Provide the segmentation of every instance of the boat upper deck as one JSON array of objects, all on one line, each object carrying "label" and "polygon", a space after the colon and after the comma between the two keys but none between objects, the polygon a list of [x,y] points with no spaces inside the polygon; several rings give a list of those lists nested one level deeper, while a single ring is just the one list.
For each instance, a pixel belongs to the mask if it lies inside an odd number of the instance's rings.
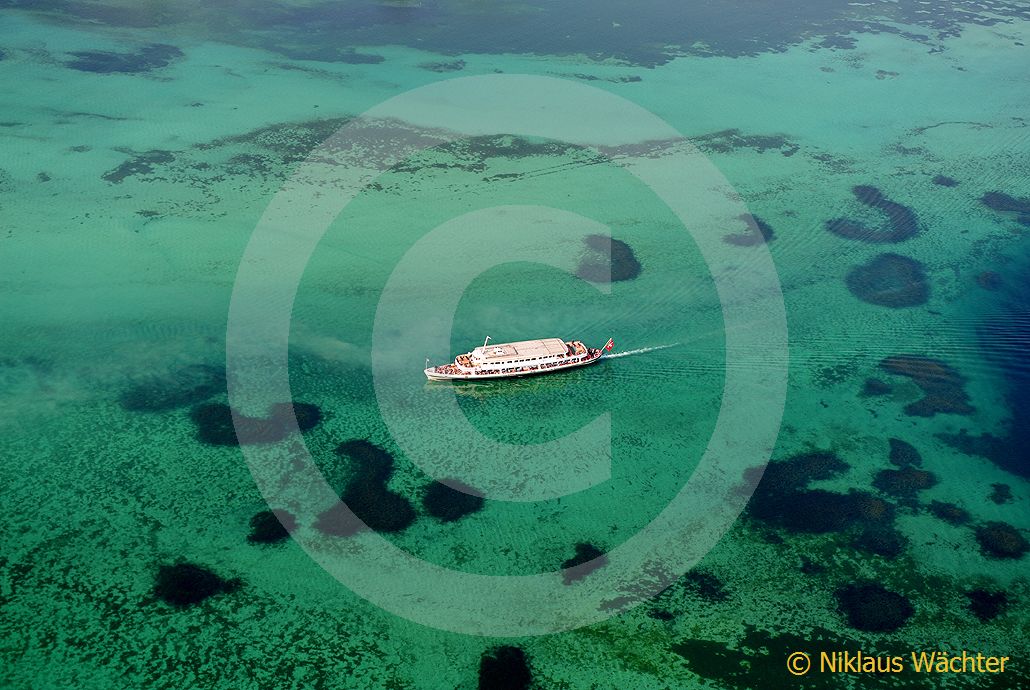
[{"label": "boat upper deck", "polygon": [[559,338],[520,341],[511,343],[489,344],[485,346],[475,348],[471,353],[473,359],[491,364],[498,364],[510,361],[531,359],[568,354],[569,348],[564,341]]}]

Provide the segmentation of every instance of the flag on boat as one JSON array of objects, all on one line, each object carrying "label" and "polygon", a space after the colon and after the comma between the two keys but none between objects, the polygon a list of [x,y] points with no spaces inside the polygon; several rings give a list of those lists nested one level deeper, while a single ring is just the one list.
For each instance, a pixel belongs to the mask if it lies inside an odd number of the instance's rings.
[{"label": "flag on boat", "polygon": [[613,347],[614,343],[612,338],[609,338],[607,342],[604,347],[605,351],[610,351]]}]

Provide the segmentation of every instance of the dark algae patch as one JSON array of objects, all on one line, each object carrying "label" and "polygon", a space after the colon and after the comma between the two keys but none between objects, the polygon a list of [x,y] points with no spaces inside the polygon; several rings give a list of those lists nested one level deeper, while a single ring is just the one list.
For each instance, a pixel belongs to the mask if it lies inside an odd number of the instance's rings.
[{"label": "dark algae patch", "polygon": [[915,236],[919,230],[918,217],[912,209],[888,198],[878,188],[868,185],[854,186],[852,191],[857,201],[870,208],[882,213],[886,218],[885,226],[877,228],[871,228],[857,221],[846,218],[838,218],[827,222],[826,227],[832,233],[841,237],[875,244],[884,243],[898,243]]},{"label": "dark algae patch", "polygon": [[904,410],[908,416],[931,417],[939,413],[946,414],[969,415],[974,411],[964,387],[964,379],[960,374],[944,362],[936,359],[914,355],[896,355],[883,359],[880,364],[881,368],[893,374],[908,377],[921,388],[924,394],[923,398],[906,406]]},{"label": "dark algae patch", "polygon": [[155,597],[176,608],[186,608],[200,603],[217,595],[236,592],[243,584],[239,579],[224,579],[205,567],[189,563],[178,563],[174,565],[163,565],[159,567],[154,590]]},{"label": "dark algae patch", "polygon": [[318,424],[322,417],[320,409],[311,403],[275,403],[266,418],[251,417],[237,413],[235,417],[230,407],[222,403],[209,403],[196,406],[190,411],[190,416],[196,427],[198,439],[205,444],[219,446],[231,446],[245,444],[274,443],[286,438],[292,429],[292,423],[294,416],[298,431],[307,431]]},{"label": "dark algae patch", "polygon": [[1030,198],[1017,198],[1002,192],[993,191],[984,194],[980,200],[984,205],[993,210],[1006,213],[1030,214]]},{"label": "dark algae patch", "polygon": [[997,559],[1020,559],[1030,548],[1030,543],[1018,529],[1007,523],[999,521],[992,521],[977,527],[975,533],[981,552],[987,557]]},{"label": "dark algae patch", "polygon": [[958,526],[969,522],[971,518],[970,513],[957,505],[951,503],[934,500],[927,507],[930,513],[939,519],[954,526]]},{"label": "dark algae patch", "polygon": [[931,180],[934,185],[945,187],[955,187],[959,185],[959,181],[947,176],[943,175],[937,175]]},{"label": "dark algae patch", "polygon": [[141,73],[164,67],[185,54],[175,46],[164,44],[149,44],[130,52],[84,51],[70,53],[75,59],[63,63],[69,68],[81,71],[99,73]]},{"label": "dark algae patch", "polygon": [[588,543],[576,543],[575,548],[575,555],[562,563],[564,584],[568,585],[584,578],[591,573],[607,564],[608,560],[604,552],[592,544]]},{"label": "dark algae patch", "polygon": [[747,224],[747,230],[744,232],[727,235],[723,237],[724,242],[738,246],[753,246],[758,245],[772,241],[775,236],[773,228],[766,222],[759,217],[745,214],[739,217]]},{"label": "dark algae patch", "polygon": [[712,603],[717,603],[727,600],[729,596],[725,583],[712,573],[705,570],[693,569],[684,575],[682,579],[683,588],[686,593]]},{"label": "dark algae patch", "polygon": [[929,298],[930,290],[922,264],[914,259],[893,253],[884,253],[878,255],[869,261],[850,270],[845,277],[845,283],[851,293],[860,300],[874,305],[895,308],[913,307],[925,304]]},{"label": "dark algae patch", "polygon": [[1002,483],[992,483],[992,491],[988,499],[994,503],[1000,505],[1011,502],[1013,499],[1011,488],[1009,485]]},{"label": "dark algae patch", "polygon": [[519,647],[505,645],[497,648],[483,655],[480,661],[478,680],[478,689],[483,690],[526,690],[530,688],[533,680],[531,670],[525,652]]},{"label": "dark algae patch", "polygon": [[894,505],[869,493],[853,489],[847,493],[806,488],[810,481],[836,477],[849,467],[833,453],[824,451],[803,454],[781,461],[770,462],[747,507],[747,512],[752,518],[795,534],[817,534],[846,531],[855,526],[888,526],[894,518]]},{"label": "dark algae patch", "polygon": [[936,476],[926,470],[922,470],[909,466],[899,469],[887,469],[879,471],[873,481],[874,487],[892,496],[905,499],[914,499],[919,492],[932,487],[938,483]]},{"label": "dark algae patch", "polygon": [[991,591],[983,589],[975,589],[965,593],[969,601],[967,609],[981,622],[989,622],[1005,612],[1010,603],[1007,595],[1001,591]]},{"label": "dark algae patch", "polygon": [[694,137],[690,140],[701,150],[707,153],[715,153],[726,154],[741,150],[751,150],[761,154],[769,151],[777,151],[787,158],[793,155],[800,149],[799,145],[783,134],[747,134],[738,129],[728,129]]},{"label": "dark algae patch", "polygon": [[638,277],[642,269],[631,248],[626,242],[602,235],[589,235],[583,239],[589,253],[581,260],[576,272],[577,276],[590,282],[603,283],[625,281]]},{"label": "dark algae patch", "polygon": [[254,544],[270,544],[282,542],[289,538],[290,533],[297,528],[297,520],[290,512],[280,509],[262,511],[254,515],[249,522],[251,530],[247,537],[247,541]]},{"label": "dark algae patch", "polygon": [[389,489],[387,484],[393,472],[394,457],[385,450],[365,440],[352,440],[341,444],[336,451],[339,455],[351,461],[352,472],[341,495],[341,502],[337,502],[321,513],[316,520],[315,528],[329,536],[350,536],[358,532],[364,526],[378,532],[400,532],[415,522],[416,514],[409,500],[405,497]]},{"label": "dark algae patch", "polygon": [[1024,227],[1030,227],[1030,198],[1018,198],[1001,192],[993,191],[985,194],[981,197],[981,201],[984,205],[993,210],[1008,215],[1014,215],[1017,222]]},{"label": "dark algae patch", "polygon": [[922,457],[916,448],[912,445],[900,439],[894,438],[888,439],[889,445],[889,457],[890,463],[898,467],[902,467],[920,466],[922,463]]},{"label": "dark algae patch", "polygon": [[849,626],[855,629],[868,632],[892,632],[904,626],[914,613],[914,608],[907,598],[900,594],[887,589],[877,584],[868,583],[847,585],[837,590],[835,594],[840,612]]},{"label": "dark algae patch", "polygon": [[861,551],[893,560],[902,554],[908,545],[908,540],[895,529],[888,527],[878,527],[864,530],[853,540],[852,545]]},{"label": "dark algae patch", "polygon": [[140,175],[149,175],[153,173],[155,165],[170,163],[175,160],[175,155],[169,151],[159,150],[151,150],[134,156],[121,164],[116,168],[103,174],[102,179],[113,184],[117,184],[129,177]]},{"label": "dark algae patch", "polygon": [[474,489],[454,479],[448,479],[431,483],[423,496],[423,504],[428,514],[444,522],[452,522],[482,509],[485,500],[482,494]]},{"label": "dark algae patch", "polygon": [[889,394],[893,391],[893,387],[888,383],[876,378],[870,377],[864,383],[860,394],[864,397],[875,397]]}]

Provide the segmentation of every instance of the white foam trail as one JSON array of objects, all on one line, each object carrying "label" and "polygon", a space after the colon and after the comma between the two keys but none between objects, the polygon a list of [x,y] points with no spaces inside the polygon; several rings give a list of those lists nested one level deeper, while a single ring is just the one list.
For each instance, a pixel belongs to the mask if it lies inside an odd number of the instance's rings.
[{"label": "white foam trail", "polygon": [[651,347],[636,349],[628,351],[605,355],[606,359],[622,357],[660,350],[673,347],[674,347],[683,343],[675,343],[673,344],[669,344]]}]

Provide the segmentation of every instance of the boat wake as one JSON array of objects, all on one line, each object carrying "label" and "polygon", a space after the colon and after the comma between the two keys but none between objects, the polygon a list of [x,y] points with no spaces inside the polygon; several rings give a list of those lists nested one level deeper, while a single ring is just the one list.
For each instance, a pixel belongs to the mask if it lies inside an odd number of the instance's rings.
[{"label": "boat wake", "polygon": [[641,348],[623,352],[619,352],[605,355],[605,359],[617,358],[622,357],[641,354],[654,351],[670,348],[682,344],[680,343],[674,343],[672,344],[661,345],[652,347]]}]

